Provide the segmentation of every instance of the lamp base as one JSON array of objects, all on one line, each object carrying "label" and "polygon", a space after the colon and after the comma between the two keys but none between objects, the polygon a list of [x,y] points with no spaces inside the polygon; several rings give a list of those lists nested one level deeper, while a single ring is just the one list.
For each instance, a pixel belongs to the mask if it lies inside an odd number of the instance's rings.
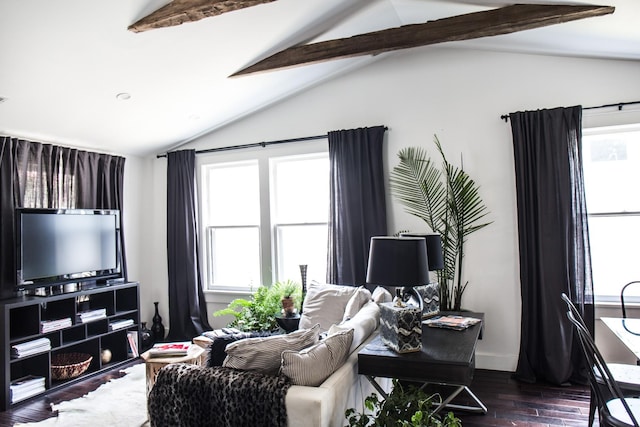
[{"label": "lamp base", "polygon": [[379,303],[380,311],[380,334],[382,342],[390,348],[399,353],[405,353],[421,351],[422,347],[421,332],[422,334],[422,311],[419,307],[412,305],[408,305],[403,307],[399,307],[394,303]]}]

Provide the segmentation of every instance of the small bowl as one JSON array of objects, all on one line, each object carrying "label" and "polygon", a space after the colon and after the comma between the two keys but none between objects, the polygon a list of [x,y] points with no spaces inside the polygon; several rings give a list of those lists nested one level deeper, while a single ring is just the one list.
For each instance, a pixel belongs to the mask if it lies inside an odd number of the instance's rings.
[{"label": "small bowl", "polygon": [[92,356],[84,353],[60,353],[51,355],[51,377],[55,380],[63,380],[75,378],[84,373],[88,368],[92,360]]}]

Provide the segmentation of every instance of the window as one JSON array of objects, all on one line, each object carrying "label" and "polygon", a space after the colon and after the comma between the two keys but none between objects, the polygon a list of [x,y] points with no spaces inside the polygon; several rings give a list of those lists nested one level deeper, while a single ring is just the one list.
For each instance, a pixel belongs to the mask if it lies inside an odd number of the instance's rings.
[{"label": "window", "polygon": [[[203,266],[208,290],[244,291],[288,279],[301,282],[299,264],[308,264],[308,280],[324,281],[326,274],[327,240],[329,205],[329,162],[327,152],[284,155],[282,150],[261,149],[260,154],[237,154],[233,156],[212,156],[202,161],[200,175],[202,194],[202,228]],[[228,159],[246,157],[235,162]]]},{"label": "window", "polygon": [[[640,181],[640,126],[627,126],[583,130],[583,160],[589,231],[591,250],[594,291],[597,301],[618,301],[622,286],[632,280],[640,280],[640,193],[637,188]],[[628,295],[640,296],[640,287],[628,289]]]}]

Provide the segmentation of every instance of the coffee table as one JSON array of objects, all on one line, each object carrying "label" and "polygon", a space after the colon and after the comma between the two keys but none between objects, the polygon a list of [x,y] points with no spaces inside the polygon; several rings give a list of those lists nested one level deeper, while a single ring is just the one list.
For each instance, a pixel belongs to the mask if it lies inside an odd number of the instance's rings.
[{"label": "coffee table", "polygon": [[147,394],[150,392],[155,382],[157,374],[163,367],[173,363],[183,363],[203,366],[205,357],[205,349],[193,343],[188,350],[187,355],[183,356],[163,357],[151,357],[149,350],[139,355],[145,361],[146,375],[146,388]]}]

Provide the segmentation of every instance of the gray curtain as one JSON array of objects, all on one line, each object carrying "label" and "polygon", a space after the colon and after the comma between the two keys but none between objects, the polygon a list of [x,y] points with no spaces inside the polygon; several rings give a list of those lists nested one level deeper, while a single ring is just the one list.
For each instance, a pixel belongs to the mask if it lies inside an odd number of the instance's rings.
[{"label": "gray curtain", "polygon": [[335,284],[360,285],[365,284],[370,240],[371,236],[387,235],[386,208],[383,169],[383,143],[385,126],[372,127],[328,132],[330,167],[330,204],[327,282]]},{"label": "gray curtain", "polygon": [[540,380],[558,384],[587,381],[585,364],[579,348],[579,344],[566,315],[566,304],[560,299],[563,292],[570,296],[593,331],[594,313],[586,205],[583,184],[581,141],[581,106],[512,113],[509,117],[512,128],[516,181],[521,292],[522,304],[521,339],[516,377],[524,381],[533,382]]},{"label": "gray curtain", "polygon": [[198,245],[198,231],[195,168],[195,150],[182,150],[168,153],[167,184],[167,225],[169,304],[169,315],[170,327],[167,341],[187,341],[207,330],[211,330],[207,317],[207,311],[201,276]]}]

